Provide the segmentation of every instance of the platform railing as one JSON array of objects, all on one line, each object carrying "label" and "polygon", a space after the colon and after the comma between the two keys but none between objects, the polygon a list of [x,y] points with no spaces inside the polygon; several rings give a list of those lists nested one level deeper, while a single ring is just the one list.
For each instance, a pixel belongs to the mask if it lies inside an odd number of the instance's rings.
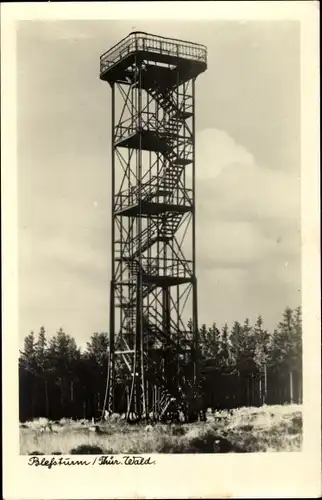
[{"label": "platform railing", "polygon": [[173,39],[165,38],[160,36],[141,33],[133,33],[114,46],[113,48],[103,54],[100,58],[100,72],[103,73],[110,68],[129,55],[139,51],[153,52],[196,61],[207,62],[207,50],[205,46],[189,42]]},{"label": "platform railing", "polygon": [[[155,194],[157,197],[157,190],[158,188],[153,185],[148,186],[142,185],[146,187],[146,193],[142,189],[141,193],[136,187],[133,191],[125,191],[116,195],[116,198],[114,208],[116,212],[127,209],[136,204],[144,201],[144,195],[151,194]],[[174,193],[170,196],[175,199],[175,204],[184,207],[191,208],[193,200],[192,197],[192,189],[184,188],[180,185],[177,192],[173,189]],[[158,180],[158,177],[154,177],[156,178],[152,180]]]},{"label": "platform railing", "polygon": [[[167,136],[172,137],[178,137],[178,133],[181,127],[182,127],[182,123],[178,121],[176,122],[169,122],[162,121],[154,116],[151,116],[151,113],[146,112],[142,112],[140,116],[136,116],[133,118],[128,118],[118,124],[115,131],[115,138],[116,142],[123,140],[132,135],[139,132],[139,130],[158,133],[159,137],[163,137]],[[178,127],[176,132],[175,127]]]},{"label": "platform railing", "polygon": [[141,260],[141,265],[147,275],[152,276],[160,277],[175,278],[190,278],[192,275],[192,260],[186,260],[179,262],[172,257],[168,258],[164,260],[165,264],[164,268],[160,267],[159,262],[159,257],[143,257]]}]

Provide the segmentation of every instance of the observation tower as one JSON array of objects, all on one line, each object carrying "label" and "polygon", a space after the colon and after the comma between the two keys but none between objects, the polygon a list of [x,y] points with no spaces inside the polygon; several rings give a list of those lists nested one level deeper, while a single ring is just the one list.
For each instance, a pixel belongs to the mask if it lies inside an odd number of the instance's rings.
[{"label": "observation tower", "polygon": [[193,43],[140,32],[133,32],[100,57],[100,79],[109,83],[111,90],[111,197],[112,201],[110,313],[109,340],[109,370],[104,408],[112,412],[126,412],[127,417],[144,418],[152,414],[161,420],[169,412],[181,409],[187,413],[198,390],[198,341],[195,215],[195,83],[197,76],[207,69],[207,51],[205,46]]}]

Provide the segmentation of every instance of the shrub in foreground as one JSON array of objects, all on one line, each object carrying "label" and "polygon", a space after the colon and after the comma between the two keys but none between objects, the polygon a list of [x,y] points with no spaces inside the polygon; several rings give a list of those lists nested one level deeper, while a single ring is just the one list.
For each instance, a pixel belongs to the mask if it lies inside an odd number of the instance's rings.
[{"label": "shrub in foreground", "polygon": [[83,454],[87,455],[94,454],[100,454],[104,453],[103,449],[97,446],[93,445],[86,444],[82,444],[70,450],[70,454],[80,455]]}]

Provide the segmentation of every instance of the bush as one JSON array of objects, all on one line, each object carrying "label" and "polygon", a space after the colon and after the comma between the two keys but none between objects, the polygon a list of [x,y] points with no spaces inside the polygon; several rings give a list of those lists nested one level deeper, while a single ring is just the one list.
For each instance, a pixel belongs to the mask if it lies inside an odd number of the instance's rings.
[{"label": "bush", "polygon": [[302,431],[302,416],[301,414],[297,414],[292,417],[292,427],[294,432],[292,433],[298,433]]},{"label": "bush", "polygon": [[82,444],[84,445],[80,445],[70,450],[70,454],[80,455],[83,454],[87,455],[94,454],[102,454],[104,453],[103,449],[97,446],[88,444]]},{"label": "bush", "polygon": [[249,432],[253,430],[254,426],[250,424],[246,424],[248,425],[243,425],[239,427],[239,430],[242,431]]},{"label": "bush", "polygon": [[171,435],[177,436],[181,436],[185,434],[186,433],[185,429],[181,426],[177,426],[173,427],[170,427],[170,431]]}]

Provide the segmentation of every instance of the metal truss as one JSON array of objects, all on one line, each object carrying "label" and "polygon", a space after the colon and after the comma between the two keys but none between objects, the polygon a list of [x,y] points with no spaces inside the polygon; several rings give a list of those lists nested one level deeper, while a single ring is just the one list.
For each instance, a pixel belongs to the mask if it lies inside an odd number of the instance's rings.
[{"label": "metal truss", "polygon": [[101,57],[101,79],[110,82],[112,98],[112,233],[111,237],[112,273],[110,296],[109,371],[106,404],[110,412],[126,412],[129,419],[132,414],[138,419],[154,414],[161,418],[172,409],[182,408],[196,388],[198,382],[197,293],[195,240],[195,79],[206,67],[206,50],[203,46],[141,33],[133,33]]}]

